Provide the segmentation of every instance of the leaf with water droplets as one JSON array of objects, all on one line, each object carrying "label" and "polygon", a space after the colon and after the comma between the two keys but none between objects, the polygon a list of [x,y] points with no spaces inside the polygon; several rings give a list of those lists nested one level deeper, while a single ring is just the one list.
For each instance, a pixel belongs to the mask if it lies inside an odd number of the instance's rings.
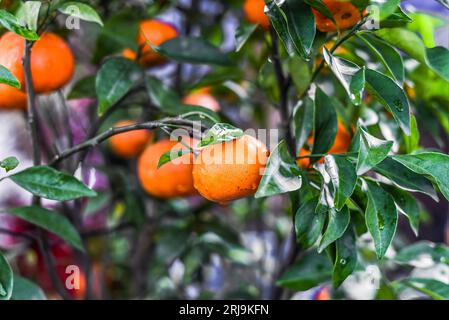
[{"label": "leaf with water droplets", "polygon": [[353,273],[357,265],[357,255],[356,240],[354,232],[352,228],[347,228],[347,229],[343,236],[336,241],[336,254],[333,271],[333,284],[334,288],[338,288],[344,281],[347,277]]},{"label": "leaf with water droplets", "polygon": [[367,195],[368,201],[365,213],[366,225],[374,241],[376,254],[379,260],[383,258],[391,243],[395,234],[397,225],[398,215],[395,203],[393,197],[379,186],[376,182],[368,180],[363,180],[363,188]]},{"label": "leaf with water droplets", "polygon": [[403,89],[391,78],[375,70],[367,69],[365,74],[366,78],[367,89],[392,115],[406,135],[410,135],[410,107],[409,102]]}]

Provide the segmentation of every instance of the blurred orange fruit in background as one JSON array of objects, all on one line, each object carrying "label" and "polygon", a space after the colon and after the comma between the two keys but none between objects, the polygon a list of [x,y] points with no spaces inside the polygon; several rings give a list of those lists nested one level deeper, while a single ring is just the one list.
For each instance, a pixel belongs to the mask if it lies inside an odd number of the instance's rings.
[{"label": "blurred orange fruit in background", "polygon": [[[165,153],[171,150],[185,150],[187,148],[179,142],[166,139],[152,144],[147,147],[138,160],[138,175],[143,189],[148,193],[156,197],[163,198],[174,198],[192,195],[197,193],[193,185],[192,169],[193,167],[193,154],[189,153],[171,161],[158,168],[159,159]],[[183,142],[193,147],[194,140],[184,137]]]},{"label": "blurred orange fruit in background", "polygon": [[322,0],[332,14],[336,23],[336,24],[331,20],[317,10],[313,9],[312,10],[316,18],[316,25],[318,30],[322,32],[333,32],[338,30],[336,29],[344,30],[349,28],[353,26],[358,23],[361,19],[361,15],[359,9],[351,3],[347,1],[331,0]]},{"label": "blurred orange fruit in background", "polygon": [[[121,157],[129,159],[137,157],[141,153],[145,147],[150,141],[152,137],[152,132],[148,130],[143,129],[141,130],[135,130],[115,135],[111,137],[109,141],[112,149],[115,154]],[[131,120],[123,120],[116,123],[113,127],[121,127],[133,125],[138,122]]]},{"label": "blurred orange fruit in background", "polygon": [[264,10],[265,4],[264,0],[245,0],[243,7],[243,10],[246,18],[248,22],[256,24],[260,24],[264,29],[268,29],[269,27],[269,18],[265,15]]}]

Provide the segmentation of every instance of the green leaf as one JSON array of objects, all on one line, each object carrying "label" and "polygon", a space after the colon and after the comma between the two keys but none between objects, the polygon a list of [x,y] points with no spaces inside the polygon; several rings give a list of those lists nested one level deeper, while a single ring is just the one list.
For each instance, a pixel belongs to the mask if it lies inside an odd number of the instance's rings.
[{"label": "green leaf", "polygon": [[13,215],[42,228],[58,236],[74,247],[83,252],[84,250],[81,238],[77,231],[67,218],[62,215],[38,206],[29,206],[27,207],[17,207],[9,209],[7,213]]},{"label": "green leaf", "polygon": [[365,85],[365,69],[359,67],[352,62],[345,59],[334,56],[324,47],[323,50],[323,55],[326,62],[329,66],[346,91],[348,96],[352,102],[356,105],[360,105],[362,101],[363,96],[363,92]]},{"label": "green leaf", "polygon": [[374,170],[385,177],[389,179],[397,186],[405,190],[414,192],[418,192],[429,195],[431,197],[436,201],[438,201],[438,197],[430,181],[421,175],[416,173],[400,163],[394,160],[391,157],[387,157],[380,163],[375,166]]},{"label": "green leaf", "polygon": [[366,71],[366,76],[367,90],[378,99],[381,104],[390,112],[398,123],[405,134],[410,135],[410,108],[408,100],[403,90],[394,80],[387,76],[374,70],[368,69]]},{"label": "green leaf", "polygon": [[75,83],[70,92],[68,95],[67,99],[72,99],[91,98],[95,98],[96,96],[95,84],[96,82],[96,78],[95,74],[90,76],[85,76],[87,77],[82,78]]},{"label": "green leaf", "polygon": [[324,233],[319,245],[318,252],[321,253],[325,249],[331,244],[342,236],[345,232],[349,225],[350,221],[350,213],[348,207],[344,206],[341,211],[338,211],[334,208],[329,209],[329,213],[328,224],[325,232]]},{"label": "green leaf", "polygon": [[406,191],[402,190],[390,185],[384,185],[383,183],[382,188],[392,195],[396,204],[398,211],[406,216],[409,221],[411,227],[416,236],[418,236],[420,220],[420,209],[416,199]]},{"label": "green leaf", "polygon": [[164,153],[159,159],[157,167],[158,169],[164,165],[165,164],[171,162],[171,161],[183,156],[183,155],[188,154],[192,152],[192,150],[188,149],[179,149],[175,150],[171,150]]},{"label": "green leaf", "polygon": [[397,8],[400,4],[401,0],[390,0],[386,1],[374,1],[374,4],[379,6],[380,17],[380,21],[386,18],[395,12]]},{"label": "green leaf", "polygon": [[33,282],[16,274],[14,276],[14,281],[13,290],[11,298],[13,300],[47,300],[46,296],[41,288]]},{"label": "green leaf", "polygon": [[357,175],[363,175],[385,159],[388,155],[393,145],[393,141],[387,141],[379,139],[371,135],[364,130],[360,126],[358,129],[360,133],[360,147],[358,155],[357,166]]},{"label": "green leaf", "polygon": [[0,162],[0,168],[2,168],[6,170],[6,172],[8,172],[15,169],[19,164],[19,162],[17,158],[15,157],[9,157],[1,161]]},{"label": "green leaf", "polygon": [[246,249],[238,245],[226,241],[218,235],[211,232],[207,232],[199,237],[195,242],[195,245],[201,245],[205,249],[213,252],[217,252],[234,262],[243,265],[248,265],[251,259],[251,253]]},{"label": "green leaf", "polygon": [[187,37],[176,37],[165,42],[158,47],[151,45],[157,52],[166,57],[179,62],[195,64],[204,64],[224,66],[231,66],[231,61],[227,55],[219,50],[218,48],[207,42],[203,38]]},{"label": "green leaf", "polygon": [[[338,123],[336,111],[333,100],[328,96],[318,87],[317,87],[315,99],[314,129],[314,142],[312,150],[312,154],[323,154],[329,151],[333,144],[334,143],[337,132]],[[313,159],[316,161],[319,159]]]},{"label": "green leaf", "polygon": [[383,258],[392,241],[396,231],[398,216],[396,207],[392,196],[382,189],[377,183],[368,180],[364,180],[364,188],[367,194],[368,201],[365,213],[366,224],[368,229],[374,240],[376,254],[379,260]]},{"label": "green leaf", "polygon": [[138,65],[133,61],[123,58],[111,58],[102,65],[96,77],[96,90],[99,101],[99,107],[98,111],[100,115],[110,107],[116,103],[127,94],[134,84],[135,80],[135,76],[139,71]]},{"label": "green leaf", "polygon": [[39,36],[35,31],[27,29],[25,26],[21,25],[20,21],[13,15],[5,10],[1,9],[0,12],[0,24],[5,28],[13,32],[26,39],[31,41],[35,41],[39,39]]},{"label": "green leaf", "polygon": [[351,196],[354,190],[357,180],[357,176],[356,172],[355,167],[350,161],[343,157],[329,155],[325,157],[325,169],[329,176],[334,187],[335,191],[335,206],[337,210],[341,210],[345,204],[347,199]]},{"label": "green leaf", "polygon": [[306,96],[303,100],[299,101],[297,105],[294,110],[294,128],[295,132],[296,146],[297,150],[299,150],[303,147],[311,133],[313,129],[314,111],[315,105],[313,100]]},{"label": "green leaf", "polygon": [[445,283],[441,282],[437,280],[424,278],[412,278],[406,279],[401,281],[401,283],[416,290],[429,296],[435,300],[449,300],[449,285]]},{"label": "green leaf", "polygon": [[242,23],[242,24],[237,28],[235,36],[236,46],[235,52],[239,52],[247,42],[258,26],[257,24]]},{"label": "green leaf", "polygon": [[420,260],[426,260],[430,257],[435,264],[442,263],[449,265],[449,248],[442,244],[437,244],[427,241],[420,241],[422,242],[415,243],[400,250],[396,255],[394,259],[397,263],[402,264],[407,264],[412,266],[416,266],[420,264]]},{"label": "green leaf", "polygon": [[323,254],[319,255],[313,250],[306,253],[296,263],[289,267],[283,275],[277,280],[277,285],[297,291],[305,291],[331,279],[332,274],[331,271],[332,266],[328,258]]},{"label": "green leaf", "polygon": [[357,35],[367,46],[379,60],[382,63],[386,70],[386,73],[399,84],[402,85],[404,81],[405,74],[404,69],[403,60],[399,52],[393,47],[386,42],[379,39],[366,33],[362,35],[360,34]]},{"label": "green leaf", "polygon": [[449,200],[449,156],[445,154],[434,152],[423,152],[418,154],[408,155],[401,155],[393,156],[394,160],[399,162],[406,167],[416,173],[432,177],[442,193],[445,198]]},{"label": "green leaf", "polygon": [[336,241],[336,255],[333,270],[333,284],[334,288],[338,288],[354,271],[357,265],[357,253],[356,240],[354,232],[351,227],[347,229],[343,236]]},{"label": "green leaf", "polygon": [[97,12],[90,6],[86,4],[72,1],[73,2],[65,2],[58,6],[57,10],[64,14],[86,21],[91,22],[97,23],[98,25],[103,26],[103,22]]},{"label": "green leaf", "polygon": [[330,20],[336,25],[336,22],[332,13],[325,3],[321,0],[305,0],[305,3],[309,4],[312,8],[316,9],[317,11],[321,13],[327,18]]},{"label": "green leaf", "polygon": [[25,1],[20,7],[16,15],[21,25],[25,26],[29,29],[35,31],[37,31],[38,25],[37,25],[39,17],[39,14],[42,3],[39,1]]},{"label": "green leaf", "polygon": [[218,122],[219,118],[217,114],[211,110],[203,107],[197,106],[186,105],[182,103],[179,96],[175,92],[165,85],[159,80],[148,75],[145,79],[145,83],[148,94],[155,105],[161,109],[161,111],[168,115],[175,116],[183,115],[188,114],[195,114],[202,118],[208,118],[214,122]]},{"label": "green leaf", "polygon": [[412,153],[419,149],[420,148],[419,144],[420,140],[420,134],[415,116],[412,113],[411,118],[411,132],[410,136],[403,135],[405,136],[403,137],[406,149],[406,153]]},{"label": "green leaf", "polygon": [[301,188],[302,182],[301,173],[294,159],[289,152],[286,144],[283,139],[276,147],[270,155],[265,171],[255,195],[256,198],[266,197],[279,194],[295,191]]},{"label": "green leaf", "polygon": [[10,265],[5,256],[0,252],[0,301],[3,300],[9,300],[11,297],[13,289],[13,273]]},{"label": "green leaf", "polygon": [[0,66],[0,83],[6,84],[15,88],[19,89],[21,88],[21,84],[20,83],[17,79],[8,69],[1,65]]},{"label": "green leaf", "polygon": [[226,123],[218,123],[208,130],[206,134],[199,143],[198,147],[202,147],[210,145],[215,144],[231,141],[239,138],[243,136],[243,130]]},{"label": "green leaf", "polygon": [[325,221],[326,217],[324,212],[316,212],[317,203],[317,199],[312,199],[302,204],[295,214],[295,228],[296,236],[298,241],[304,248],[308,248],[314,245],[318,240],[321,234]]},{"label": "green leaf", "polygon": [[37,166],[28,168],[9,177],[13,181],[20,186],[34,195],[37,196],[52,200],[63,201],[72,200],[83,197],[91,197],[96,196],[96,192],[90,189],[74,177],[56,170],[47,166]]},{"label": "green leaf", "polygon": [[411,31],[403,28],[394,28],[392,29],[382,29],[375,32],[377,36],[385,40],[406,53],[414,59],[426,65],[443,78],[449,81],[449,50],[443,47],[426,48],[422,40],[418,35]]},{"label": "green leaf", "polygon": [[297,52],[303,59],[309,59],[310,55],[316,32],[315,23],[315,17],[310,7],[302,0],[286,0],[282,6],[287,18],[287,24],[290,37],[294,44]]}]

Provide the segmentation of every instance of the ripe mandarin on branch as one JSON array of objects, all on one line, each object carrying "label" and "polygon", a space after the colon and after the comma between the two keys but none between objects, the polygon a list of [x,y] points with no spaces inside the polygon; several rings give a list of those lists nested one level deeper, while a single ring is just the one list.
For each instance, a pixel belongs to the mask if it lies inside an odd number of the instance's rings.
[{"label": "ripe mandarin on branch", "polygon": [[268,151],[265,145],[255,138],[245,134],[241,138],[227,142],[207,146],[202,149],[193,166],[193,172],[194,186],[202,196],[212,201],[220,203],[225,203],[237,199],[253,195],[257,190],[266,164],[268,159]]},{"label": "ripe mandarin on branch", "polygon": [[341,30],[347,29],[353,26],[358,23],[361,19],[361,15],[359,9],[351,3],[347,1],[331,0],[322,0],[332,14],[336,23],[335,26],[334,22],[318,11],[312,8],[312,10],[316,18],[316,25],[318,30],[322,32],[332,32],[337,31],[338,27]]},{"label": "ripe mandarin on branch", "polygon": [[[181,142],[166,140],[157,141],[155,144],[149,145],[141,155],[138,161],[138,175],[143,189],[148,193],[156,197],[163,198],[172,198],[192,195],[197,193],[193,185],[192,169],[193,167],[193,154],[189,153],[171,161],[158,168],[159,159],[165,153],[171,150],[183,150],[187,148]],[[194,145],[194,140],[185,137],[182,141],[193,147]]]},{"label": "ripe mandarin on branch", "polygon": [[244,13],[246,18],[250,23],[259,24],[265,29],[269,29],[269,18],[265,15],[264,10],[265,4],[264,0],[245,0],[243,8]]},{"label": "ripe mandarin on branch", "polygon": [[[112,149],[115,154],[121,157],[129,159],[134,158],[140,154],[152,138],[152,133],[147,130],[144,129],[140,130],[135,130],[127,132],[112,136],[109,141]],[[128,126],[136,124],[136,122],[132,120],[123,120],[116,123],[113,127],[121,127]]]},{"label": "ripe mandarin on branch", "polygon": [[[140,51],[139,62],[142,66],[149,67],[165,62],[165,58],[154,51],[148,43],[150,43],[155,46],[159,46],[169,40],[178,36],[178,30],[172,25],[166,22],[154,19],[149,19],[141,22],[139,26],[139,33],[137,38],[137,42]],[[137,54],[132,50],[130,48],[123,50],[122,55],[126,58],[133,60],[137,59]]]},{"label": "ripe mandarin on branch", "polygon": [[[36,93],[48,93],[59,89],[65,85],[71,80],[74,70],[74,58],[71,50],[65,40],[53,33],[47,32],[42,35],[38,41],[33,45],[31,53],[31,69],[33,86]],[[22,59],[24,52],[24,39],[15,33],[7,32],[0,40],[0,64],[6,67],[18,80],[21,84],[22,88],[22,92],[4,84],[0,84],[0,108],[14,109],[12,108],[21,109],[26,108],[25,81]]]},{"label": "ripe mandarin on branch", "polygon": [[[338,124],[338,128],[334,143],[331,148],[328,152],[328,154],[334,154],[343,153],[347,152],[351,142],[351,136],[343,124],[339,120]],[[310,165],[310,159],[308,158],[297,159],[297,163],[300,167],[305,168]],[[311,153],[310,149],[302,148],[299,153],[299,157],[310,155]],[[313,135],[308,139],[307,144],[312,147],[314,140]],[[322,163],[325,159],[321,159],[317,162]]]}]

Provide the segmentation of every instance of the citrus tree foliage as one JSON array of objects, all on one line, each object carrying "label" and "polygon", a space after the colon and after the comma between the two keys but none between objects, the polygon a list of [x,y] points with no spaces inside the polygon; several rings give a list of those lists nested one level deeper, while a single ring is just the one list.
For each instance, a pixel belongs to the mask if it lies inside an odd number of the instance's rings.
[{"label": "citrus tree foliage", "polygon": [[[434,265],[448,267],[449,249],[444,245],[415,239],[427,215],[421,201],[449,201],[449,155],[443,152],[449,133],[449,49],[435,45],[434,30],[445,22],[441,19],[419,11],[409,12],[397,1],[350,0],[360,18],[351,26],[322,33],[319,14],[338,26],[339,21],[322,0],[265,0],[265,13],[269,26],[246,20],[242,1],[51,1],[3,1],[0,16],[1,27],[20,36],[30,45],[47,29],[82,41],[76,64],[88,67],[66,93],[61,92],[59,104],[86,98],[90,108],[87,133],[82,141],[54,150],[52,141],[38,140],[51,147],[49,153],[29,168],[16,169],[20,161],[12,155],[0,161],[1,183],[10,182],[32,194],[32,203],[2,208],[2,213],[28,222],[32,228],[7,233],[24,240],[23,248],[48,248],[55,241],[72,247],[75,263],[86,273],[83,296],[70,295],[54,281],[49,288],[40,289],[41,279],[27,279],[19,267],[22,253],[5,250],[0,253],[0,299],[44,299],[56,291],[64,298],[282,298],[323,285],[337,298],[354,298],[348,292],[356,276],[372,276],[376,285],[372,298],[399,299],[408,289],[434,299],[449,299],[449,283],[415,272],[423,255]],[[162,168],[185,154],[197,155],[201,148],[240,139],[247,127],[280,129],[280,141],[272,146],[265,172],[254,196],[220,205],[199,198],[160,200],[144,193],[136,176],[136,161],[118,159],[104,142],[121,131],[152,129],[159,138],[177,128],[185,128],[192,120],[201,120],[199,131],[205,132],[197,145],[178,150],[176,157],[164,152],[157,165]],[[155,67],[144,64],[144,57],[124,58],[123,50],[138,51],[139,20],[157,18],[176,19],[179,35],[161,44],[143,43],[164,62]],[[207,86],[222,104],[219,111],[189,104],[182,99],[188,93]],[[108,177],[110,187],[97,191],[84,175],[93,169]],[[21,82],[5,67],[0,65],[0,83],[21,89]],[[129,117],[140,119],[133,125],[110,129],[116,120]],[[61,271],[48,260],[41,274],[58,275]],[[430,149],[421,136],[422,131],[430,134],[439,147]],[[89,164],[89,151],[101,153],[103,162]],[[347,147],[336,151],[336,144],[346,139]],[[98,280],[108,293],[98,293]],[[105,220],[91,228],[90,220]],[[79,25],[80,30],[70,30],[69,24]],[[438,1],[442,10],[448,2]]]}]

